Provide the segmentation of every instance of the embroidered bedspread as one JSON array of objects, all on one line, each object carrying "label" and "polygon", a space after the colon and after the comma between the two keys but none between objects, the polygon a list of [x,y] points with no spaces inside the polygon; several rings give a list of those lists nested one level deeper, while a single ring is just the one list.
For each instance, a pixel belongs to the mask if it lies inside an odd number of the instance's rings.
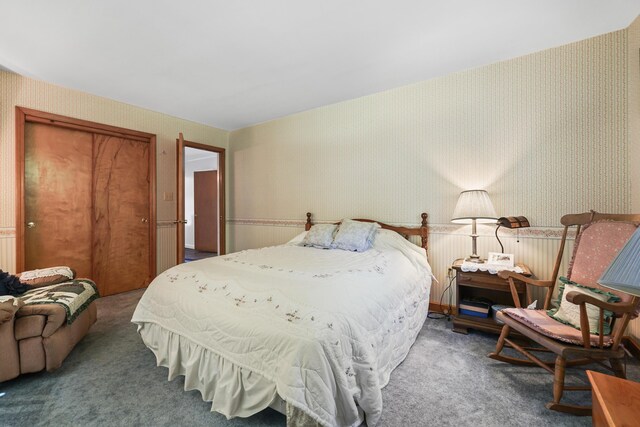
[{"label": "embroidered bedspread", "polygon": [[[290,405],[300,409],[324,426],[358,426],[363,420],[363,410],[369,427],[376,425],[382,410],[381,388],[387,384],[391,371],[404,360],[424,322],[428,309],[431,272],[423,249],[410,243],[392,231],[380,230],[372,249],[362,253],[302,247],[292,243],[284,245],[245,251],[177,266],[164,272],[153,281],[139,302],[132,319],[142,329],[149,324],[185,338],[240,368],[260,375],[275,384],[278,395]],[[161,345],[146,343],[155,352],[159,362],[171,356],[158,354]],[[252,413],[264,409],[265,405],[250,409]]]},{"label": "embroidered bedspread", "polygon": [[93,301],[99,297],[97,287],[93,281],[86,279],[77,279],[57,284],[38,288],[27,292],[18,298],[27,305],[46,304],[59,304],[65,309],[67,324],[71,324],[89,305]]}]

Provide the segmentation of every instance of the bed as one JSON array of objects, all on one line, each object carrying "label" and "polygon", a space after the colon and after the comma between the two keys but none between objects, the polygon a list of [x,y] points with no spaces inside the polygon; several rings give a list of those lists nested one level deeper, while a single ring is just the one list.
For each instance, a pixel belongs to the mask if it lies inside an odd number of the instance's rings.
[{"label": "bed", "polygon": [[[248,417],[270,406],[287,414],[287,425],[359,426],[365,419],[369,426],[376,425],[382,410],[381,389],[388,383],[391,372],[403,361],[416,338],[427,316],[432,275],[427,259],[427,214],[423,212],[421,226],[413,228],[393,226],[370,220],[357,221],[379,224],[371,249],[361,252],[300,246],[312,225],[311,214],[307,214],[305,232],[283,245],[245,251],[175,266],[156,277],[143,295],[132,318],[144,343],[155,354],[158,365],[168,367],[170,380],[181,374],[185,377],[185,390],[199,389],[204,400],[212,402],[212,409],[228,417]],[[409,242],[410,236],[417,236],[421,245]]]}]

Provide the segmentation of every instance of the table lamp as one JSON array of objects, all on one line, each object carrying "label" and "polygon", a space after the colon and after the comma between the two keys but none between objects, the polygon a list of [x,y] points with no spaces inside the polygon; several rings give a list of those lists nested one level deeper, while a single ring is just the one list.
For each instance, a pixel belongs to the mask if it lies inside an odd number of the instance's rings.
[{"label": "table lamp", "polygon": [[494,208],[488,194],[485,190],[468,190],[460,193],[451,222],[455,223],[472,225],[472,254],[464,260],[467,262],[472,262],[479,263],[484,261],[477,255],[477,236],[476,223],[495,223],[497,216]]},{"label": "table lamp", "polygon": [[600,285],[625,293],[632,295],[636,297],[640,297],[640,228],[638,228],[617,255],[598,281]]}]

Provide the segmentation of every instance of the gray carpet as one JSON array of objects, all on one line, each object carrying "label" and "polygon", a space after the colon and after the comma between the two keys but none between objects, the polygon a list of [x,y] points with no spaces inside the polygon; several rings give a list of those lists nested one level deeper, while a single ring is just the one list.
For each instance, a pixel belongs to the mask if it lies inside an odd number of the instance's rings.
[{"label": "gray carpet", "polygon": [[[167,382],[167,368],[156,367],[154,355],[142,343],[129,319],[142,292],[137,291],[98,300],[98,322],[69,356],[61,368],[55,372],[31,374],[0,384],[0,425],[7,426],[69,425],[122,426],[284,426],[285,417],[270,409],[247,419],[226,420],[224,416],[210,412],[210,404],[202,401],[198,391],[183,392],[183,377]],[[496,336],[475,332],[465,335],[453,333],[447,320],[428,320],[406,360],[393,373],[389,385],[383,389],[384,410],[379,426],[472,426],[539,426],[543,425],[582,426],[591,425],[591,417],[575,417],[546,410],[544,404],[551,398],[552,376],[538,368],[517,367],[494,361],[484,356],[494,348]],[[640,380],[640,368],[635,361],[629,359],[628,372],[630,379]],[[584,371],[571,370],[570,378],[586,384]],[[576,404],[590,402],[590,393],[577,392]]]},{"label": "gray carpet", "polygon": [[218,254],[214,252],[208,252],[196,250],[195,249],[185,248],[184,251],[184,256],[185,262],[194,261],[218,256]]}]

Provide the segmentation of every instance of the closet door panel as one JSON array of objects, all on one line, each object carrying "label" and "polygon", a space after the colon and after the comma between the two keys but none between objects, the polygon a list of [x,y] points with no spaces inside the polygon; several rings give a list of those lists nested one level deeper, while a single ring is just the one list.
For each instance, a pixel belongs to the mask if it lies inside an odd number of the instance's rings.
[{"label": "closet door panel", "polygon": [[76,270],[78,277],[92,277],[92,133],[69,129],[38,123],[25,123],[25,198],[24,202],[25,216],[25,270],[62,265],[66,265]]},{"label": "closet door panel", "polygon": [[146,286],[150,281],[149,261],[150,221],[149,189],[150,185],[149,166],[149,143],[102,135],[94,135],[94,209],[93,213],[94,227],[93,247],[94,255],[93,269],[95,278],[104,296],[140,288]]}]

